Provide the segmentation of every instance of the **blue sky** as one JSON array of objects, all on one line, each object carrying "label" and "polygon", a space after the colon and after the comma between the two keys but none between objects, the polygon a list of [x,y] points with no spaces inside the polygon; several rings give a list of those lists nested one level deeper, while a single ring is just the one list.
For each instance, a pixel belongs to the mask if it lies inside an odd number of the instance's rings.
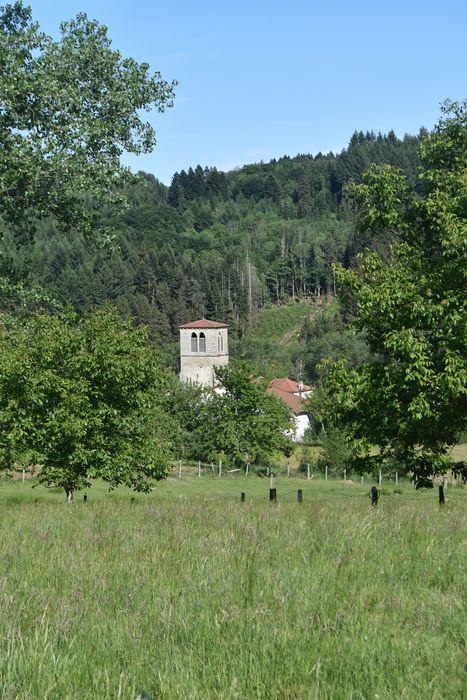
[{"label": "blue sky", "polygon": [[458,100],[467,96],[467,2],[463,0],[349,1],[283,0],[190,0],[125,0],[29,0],[35,18],[45,32],[57,36],[60,21],[81,11],[107,25],[114,47],[125,55],[147,62],[167,79],[176,78],[179,82],[174,109],[149,116],[157,131],[158,145],[152,154],[137,157],[125,156],[124,162],[134,170],[143,169],[169,185],[173,172],[199,164],[227,170],[251,162],[300,153],[340,151],[348,142],[354,129],[386,132],[392,128],[400,137],[405,133],[417,133],[421,125],[431,129],[440,116],[439,105],[446,98]]}]

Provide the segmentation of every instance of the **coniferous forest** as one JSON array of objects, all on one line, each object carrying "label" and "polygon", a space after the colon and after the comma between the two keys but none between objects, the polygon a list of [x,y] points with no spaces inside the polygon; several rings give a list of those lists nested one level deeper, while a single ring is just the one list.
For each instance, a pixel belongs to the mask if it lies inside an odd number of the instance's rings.
[{"label": "coniferous forest", "polygon": [[[359,182],[369,163],[388,163],[401,169],[415,185],[417,178],[419,137],[355,132],[342,153],[288,156],[226,172],[198,165],[174,174],[169,188],[151,174],[140,172],[125,184],[126,210],[116,215],[111,205],[102,208],[96,227],[107,235],[96,239],[70,227],[65,230],[51,217],[35,222],[34,236],[3,235],[1,246],[1,274],[9,280],[8,293],[2,297],[3,311],[20,315],[38,307],[58,310],[70,305],[79,313],[109,302],[135,321],[147,325],[152,340],[161,348],[168,364],[177,366],[177,325],[202,316],[228,322],[232,337],[241,351],[243,334],[255,324],[261,308],[335,293],[334,262],[350,267],[359,251],[373,242],[356,235],[354,206],[345,189],[350,180]],[[308,370],[305,362],[306,379],[314,380],[314,365]],[[92,194],[85,206],[93,210]]]}]

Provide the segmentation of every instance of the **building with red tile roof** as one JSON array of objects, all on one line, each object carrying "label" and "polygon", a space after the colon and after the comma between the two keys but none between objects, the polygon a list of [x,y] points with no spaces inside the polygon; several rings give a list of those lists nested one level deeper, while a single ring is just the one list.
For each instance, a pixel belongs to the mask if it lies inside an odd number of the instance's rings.
[{"label": "building with red tile roof", "polygon": [[309,426],[309,420],[307,410],[309,403],[308,397],[311,395],[312,387],[296,381],[286,378],[279,378],[271,381],[268,386],[267,393],[275,396],[288,405],[294,414],[295,418],[295,433],[293,438],[297,443],[302,441],[306,430]]}]

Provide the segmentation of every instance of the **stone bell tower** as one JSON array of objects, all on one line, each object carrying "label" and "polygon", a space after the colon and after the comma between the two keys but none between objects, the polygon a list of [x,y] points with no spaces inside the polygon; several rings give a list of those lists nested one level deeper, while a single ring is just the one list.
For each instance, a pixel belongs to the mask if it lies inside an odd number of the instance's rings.
[{"label": "stone bell tower", "polygon": [[189,382],[206,387],[214,387],[216,382],[214,372],[214,367],[228,365],[228,328],[226,324],[204,319],[180,325],[180,381]]}]

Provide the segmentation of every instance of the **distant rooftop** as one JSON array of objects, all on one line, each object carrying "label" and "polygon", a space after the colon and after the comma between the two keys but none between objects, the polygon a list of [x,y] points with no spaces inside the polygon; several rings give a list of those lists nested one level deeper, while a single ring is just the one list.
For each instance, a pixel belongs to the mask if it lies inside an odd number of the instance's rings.
[{"label": "distant rooftop", "polygon": [[228,328],[227,324],[209,320],[207,319],[200,319],[187,323],[178,325],[178,329],[192,329],[215,328]]},{"label": "distant rooftop", "polygon": [[280,399],[289,406],[293,412],[297,415],[305,413],[309,402],[307,399],[299,397],[296,394],[281,390],[270,386],[267,390],[266,393],[273,395]]},{"label": "distant rooftop", "polygon": [[286,378],[279,378],[271,381],[268,387],[295,394],[295,393],[308,392],[313,388],[310,386],[305,384],[301,384],[293,380]]},{"label": "distant rooftop", "polygon": [[[307,407],[309,405],[309,401],[303,394],[310,391],[312,387],[308,385],[302,385],[298,382],[287,378],[279,378],[271,381],[268,386],[267,393],[275,396],[280,399],[289,406],[296,415],[306,413]],[[298,396],[299,393],[303,395]]]}]

